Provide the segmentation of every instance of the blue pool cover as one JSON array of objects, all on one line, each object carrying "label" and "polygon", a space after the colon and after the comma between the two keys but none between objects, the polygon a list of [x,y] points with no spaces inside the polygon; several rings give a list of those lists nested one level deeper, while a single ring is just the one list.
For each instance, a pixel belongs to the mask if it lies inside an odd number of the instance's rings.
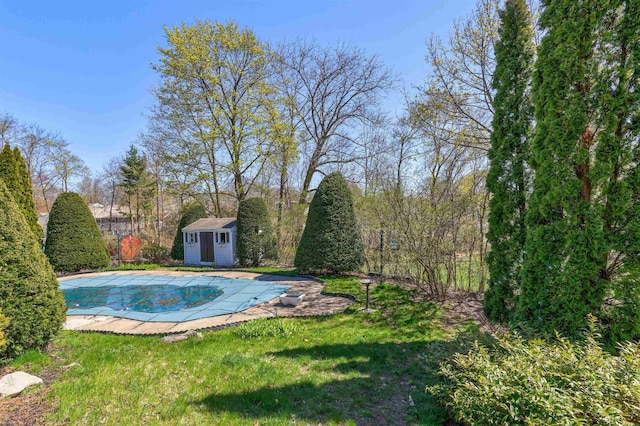
[{"label": "blue pool cover", "polygon": [[114,275],[83,277],[60,281],[60,287],[64,294],[68,309],[67,315],[95,315],[112,316],[142,321],[181,322],[222,315],[243,311],[257,304],[269,301],[288,290],[289,286],[254,280],[229,278],[218,276],[168,276],[146,275]]}]

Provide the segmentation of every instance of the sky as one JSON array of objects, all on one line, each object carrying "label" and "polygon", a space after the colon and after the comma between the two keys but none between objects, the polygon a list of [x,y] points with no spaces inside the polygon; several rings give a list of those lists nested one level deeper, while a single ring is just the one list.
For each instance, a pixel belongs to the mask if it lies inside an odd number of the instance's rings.
[{"label": "sky", "polygon": [[[391,67],[409,93],[425,81],[429,68],[425,61],[427,39],[433,34],[446,38],[454,20],[470,13],[476,0],[310,0],[286,1],[270,0],[92,1],[58,1],[0,0],[0,114],[8,113],[23,123],[34,123],[60,134],[69,144],[69,149],[83,160],[94,171],[99,171],[111,158],[124,154],[145,126],[148,109],[154,100],[151,90],[159,79],[149,65],[158,61],[157,47],[165,45],[164,25],[169,27],[206,19],[223,22],[233,19],[239,26],[251,28],[260,40],[271,43],[302,37],[311,38],[322,44],[349,42],[380,58],[382,62]],[[382,103],[390,114],[400,114],[403,109],[403,96],[396,92]]]}]

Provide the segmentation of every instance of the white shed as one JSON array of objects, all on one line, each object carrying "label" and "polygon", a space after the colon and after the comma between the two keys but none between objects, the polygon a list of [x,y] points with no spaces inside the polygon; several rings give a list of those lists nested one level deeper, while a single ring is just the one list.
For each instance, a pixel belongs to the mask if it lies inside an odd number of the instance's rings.
[{"label": "white shed", "polygon": [[237,233],[236,218],[202,218],[183,228],[184,248],[184,261],[185,265],[197,265],[230,267],[234,265],[236,261],[236,237]]}]

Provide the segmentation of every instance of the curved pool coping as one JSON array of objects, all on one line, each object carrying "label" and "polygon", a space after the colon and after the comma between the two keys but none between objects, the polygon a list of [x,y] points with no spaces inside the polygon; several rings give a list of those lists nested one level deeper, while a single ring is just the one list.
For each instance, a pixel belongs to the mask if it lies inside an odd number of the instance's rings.
[{"label": "curved pool coping", "polygon": [[251,307],[243,311],[222,315],[181,322],[164,322],[144,321],[101,315],[68,315],[64,328],[68,330],[109,332],[110,333],[140,335],[154,335],[180,333],[191,330],[224,328],[243,322],[259,318],[313,316],[330,315],[342,312],[352,303],[352,299],[342,296],[321,294],[325,284],[310,277],[293,277],[265,274],[252,273],[241,271],[222,271],[200,272],[164,270],[152,270],[148,271],[113,271],[65,276],[57,278],[59,282],[73,278],[112,275],[147,275],[186,276],[190,275],[215,276],[273,282],[291,287],[290,293],[305,293],[305,299],[295,307],[282,305],[277,298]]}]

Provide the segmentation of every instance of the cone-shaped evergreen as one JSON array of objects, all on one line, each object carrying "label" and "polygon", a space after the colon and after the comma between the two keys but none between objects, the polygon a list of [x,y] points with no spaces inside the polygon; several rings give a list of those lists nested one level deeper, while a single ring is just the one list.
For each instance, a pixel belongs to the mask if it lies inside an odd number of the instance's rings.
[{"label": "cone-shaped evergreen", "polygon": [[183,213],[178,226],[171,251],[170,255],[175,260],[184,260],[184,239],[182,229],[192,223],[201,218],[208,217],[205,209],[200,203],[190,203],[185,205],[181,208]]},{"label": "cone-shaped evergreen", "polygon": [[18,183],[21,190],[21,198],[19,202],[28,224],[36,236],[40,240],[44,237],[44,233],[41,227],[38,223],[38,217],[35,208],[35,204],[33,198],[33,193],[30,181],[29,174],[26,163],[19,150],[16,146],[13,150],[18,176]]},{"label": "cone-shaped evergreen", "polygon": [[507,0],[501,16],[500,38],[495,47],[496,67],[493,76],[493,86],[496,91],[494,102],[495,107],[491,145],[488,155],[491,163],[487,178],[487,189],[493,194],[490,202],[489,227],[487,238],[492,247],[487,257],[489,273],[489,287],[484,298],[484,309],[488,318],[495,321],[505,321],[516,304],[516,295],[519,290],[519,277],[523,256],[526,233],[525,222],[527,189],[529,185],[528,160],[529,148],[528,139],[530,135],[533,110],[528,94],[534,54],[530,16],[525,0]]},{"label": "cone-shaped evergreen", "polygon": [[43,232],[38,222],[33,199],[33,195],[30,183],[26,164],[18,148],[11,149],[9,144],[5,144],[0,155],[0,177],[4,182],[13,198],[20,208],[30,228],[40,241],[43,236]]},{"label": "cone-shaped evergreen", "polygon": [[69,192],[59,195],[53,205],[50,214],[47,229],[45,252],[56,271],[63,272],[75,272],[85,269],[93,270],[109,266],[110,258],[106,246],[96,222],[84,200],[77,193]]},{"label": "cone-shaped evergreen", "polygon": [[266,260],[272,260],[274,261],[278,259],[278,248],[276,239],[273,231],[273,227],[265,201],[261,198],[256,197],[246,199],[240,202],[238,209],[237,220],[237,243],[236,252],[241,266],[257,266]]},{"label": "cone-shaped evergreen", "polygon": [[0,348],[0,360],[12,358],[29,349],[40,348],[47,344],[60,328],[66,317],[66,307],[53,270],[42,251],[39,242],[29,229],[28,225],[20,210],[4,183],[0,179],[0,312],[10,319],[8,326],[3,332],[7,344]]},{"label": "cone-shaped evergreen", "polygon": [[353,207],[352,195],[343,176],[339,173],[333,173],[326,176],[319,186],[309,207],[309,211],[305,227],[295,257],[295,266],[302,272],[321,272],[325,271],[334,273],[352,271],[357,271],[363,262],[363,247]]}]

